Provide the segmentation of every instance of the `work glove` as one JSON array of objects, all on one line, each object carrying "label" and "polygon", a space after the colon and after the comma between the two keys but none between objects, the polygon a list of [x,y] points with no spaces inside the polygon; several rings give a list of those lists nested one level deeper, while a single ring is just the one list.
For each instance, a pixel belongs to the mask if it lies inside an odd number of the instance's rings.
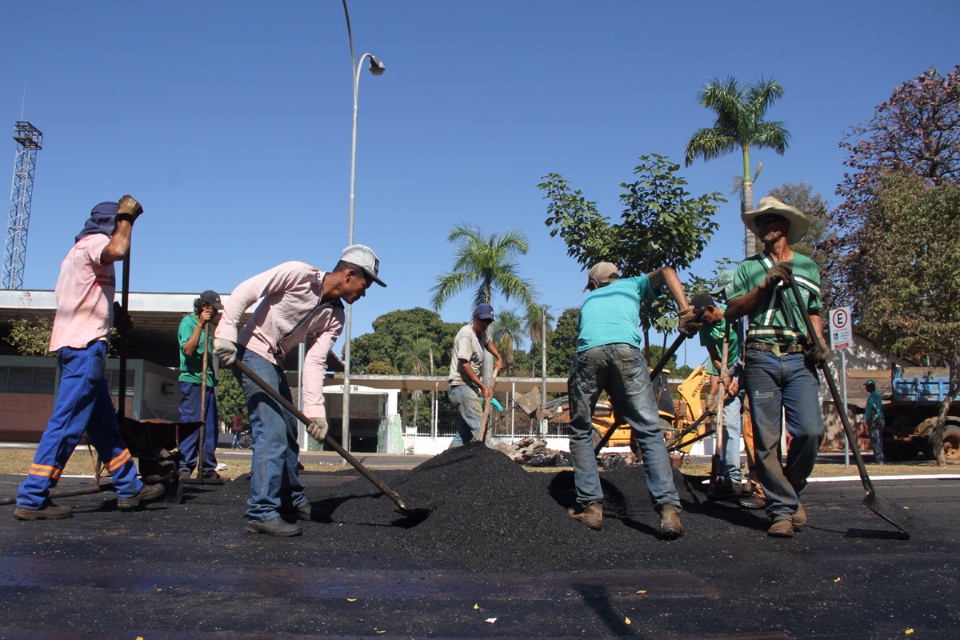
[{"label": "work glove", "polygon": [[113,302],[114,316],[114,327],[119,335],[123,335],[134,326],[132,319],[125,309],[121,306],[119,302]]},{"label": "work glove", "polygon": [[235,343],[227,340],[214,338],[213,349],[214,353],[218,358],[223,366],[231,366],[236,362],[237,356],[237,347]]},{"label": "work glove", "polygon": [[117,216],[117,220],[127,220],[132,225],[143,212],[143,209],[139,202],[130,195],[125,195],[120,199]]},{"label": "work glove", "polygon": [[697,314],[694,308],[689,306],[680,312],[679,318],[678,331],[688,338],[692,337],[698,333],[702,326],[702,317]]},{"label": "work glove", "polygon": [[807,362],[814,365],[818,365],[826,361],[830,354],[830,350],[824,341],[817,336],[805,351],[805,357]]},{"label": "work glove", "polygon": [[306,429],[311,436],[317,440],[322,442],[325,438],[328,432],[328,424],[325,418],[312,418]]},{"label": "work glove", "polygon": [[792,279],[792,270],[793,266],[791,262],[781,262],[774,265],[767,274],[760,286],[761,289],[768,290],[774,286],[779,282],[784,282],[785,286],[790,286]]}]

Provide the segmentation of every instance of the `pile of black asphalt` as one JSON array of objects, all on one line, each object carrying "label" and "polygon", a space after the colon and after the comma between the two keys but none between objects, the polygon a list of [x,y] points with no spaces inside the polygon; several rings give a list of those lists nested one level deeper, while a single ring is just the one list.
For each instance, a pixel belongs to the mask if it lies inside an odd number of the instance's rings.
[{"label": "pile of black asphalt", "polygon": [[[765,513],[707,499],[703,479],[674,474],[687,534],[675,541],[660,541],[642,464],[601,473],[606,512],[602,531],[593,531],[566,516],[575,496],[571,470],[525,471],[502,454],[477,444],[439,454],[413,470],[376,472],[410,507],[430,510],[425,520],[411,519],[355,470],[301,473],[310,501],[328,515],[303,524],[303,536],[285,539],[245,533],[243,513],[250,489],[248,476],[218,486],[186,485],[182,503],[158,502],[131,513],[117,512],[112,492],[60,499],[74,508],[74,517],[62,521],[22,522],[13,519],[11,507],[0,507],[0,638],[145,638],[498,637],[847,638],[960,637],[960,579],[956,574],[957,545],[960,541],[960,483],[955,481],[877,482],[878,490],[914,536],[908,541],[897,539],[896,530],[862,505],[863,490],[858,482],[811,484],[803,493],[811,524],[791,539],[768,538]],[[22,476],[0,476],[1,495],[14,495]],[[59,489],[73,488],[90,480],[63,479]]]}]

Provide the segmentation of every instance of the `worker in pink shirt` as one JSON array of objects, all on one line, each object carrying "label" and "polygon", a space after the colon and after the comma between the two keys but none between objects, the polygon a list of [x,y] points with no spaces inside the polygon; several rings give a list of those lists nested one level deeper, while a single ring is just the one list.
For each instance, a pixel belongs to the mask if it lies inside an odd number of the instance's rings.
[{"label": "worker in pink shirt", "polygon": [[[334,270],[326,273],[302,262],[287,262],[247,280],[236,287],[225,304],[221,320],[214,334],[214,352],[225,366],[231,366],[239,359],[255,374],[290,401],[292,396],[283,371],[283,358],[305,340],[309,345],[304,362],[301,393],[304,414],[312,419],[306,430],[315,438],[322,441],[328,430],[323,395],[323,384],[330,350],[342,331],[345,313],[343,302],[355,303],[373,283],[386,286],[378,277],[379,262],[375,253],[365,245],[351,245],[344,250]],[[246,400],[254,440],[251,470],[251,495],[246,513],[248,532],[279,536],[302,535],[302,526],[281,519],[281,514],[308,519],[314,514],[298,475],[297,419],[270,399],[253,381],[237,371]],[[247,323],[241,328],[239,322],[243,312],[262,299]]]},{"label": "worker in pink shirt", "polygon": [[137,478],[137,468],[120,434],[116,413],[105,376],[109,332],[114,325],[115,263],[127,256],[133,224],[143,211],[141,205],[128,194],[119,201],[97,204],[62,265],[55,291],[57,306],[51,337],[50,352],[56,352],[60,371],[60,385],[52,415],[44,432],[26,479],[20,486],[14,517],[23,520],[46,520],[72,517],[72,508],[53,504],[48,493],[57,483],[67,462],[85,431],[113,480],[120,509],[126,510],[163,496],[163,484],[145,485]]}]

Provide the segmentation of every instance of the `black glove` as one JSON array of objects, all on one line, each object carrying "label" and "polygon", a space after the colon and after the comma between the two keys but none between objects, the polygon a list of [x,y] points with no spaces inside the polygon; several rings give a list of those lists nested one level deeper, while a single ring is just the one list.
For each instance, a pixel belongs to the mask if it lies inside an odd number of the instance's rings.
[{"label": "black glove", "polygon": [[830,354],[830,350],[824,341],[817,337],[813,341],[805,350],[806,361],[816,366],[826,361]]},{"label": "black glove", "polygon": [[123,335],[128,331],[133,328],[133,322],[131,317],[122,307],[119,302],[113,302],[114,318],[114,327],[119,335]]},{"label": "black glove", "polygon": [[767,274],[765,278],[760,285],[760,289],[767,290],[775,286],[777,282],[783,281],[786,286],[790,286],[792,279],[792,270],[793,266],[791,262],[781,262],[774,265]]},{"label": "black glove", "polygon": [[703,325],[702,315],[696,313],[693,307],[688,307],[679,313],[678,331],[683,335],[689,338],[697,334]]},{"label": "black glove", "polygon": [[139,216],[143,213],[143,209],[139,202],[130,195],[125,195],[120,198],[117,216],[117,220],[126,220],[133,224]]}]

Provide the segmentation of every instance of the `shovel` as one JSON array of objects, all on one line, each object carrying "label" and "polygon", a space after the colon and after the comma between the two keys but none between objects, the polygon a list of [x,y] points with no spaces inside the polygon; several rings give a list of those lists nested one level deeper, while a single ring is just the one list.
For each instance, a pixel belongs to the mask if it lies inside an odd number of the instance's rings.
[{"label": "shovel", "polygon": [[[482,415],[481,425],[476,440],[483,443],[486,435],[487,427],[490,414],[491,407],[493,403],[493,397],[491,394],[491,401],[487,402]],[[492,394],[494,393],[497,377],[499,372],[499,368],[495,368],[491,378],[490,389]]]},{"label": "shovel", "polygon": [[[817,365],[827,383],[843,426],[847,440],[853,453],[862,484],[866,492],[863,504],[881,518],[899,530],[900,534],[898,538],[904,540],[910,540],[910,534],[899,524],[893,519],[881,511],[876,493],[867,472],[860,450],[856,436],[850,424],[842,398],[832,374],[824,360]],[[801,293],[795,279],[790,278],[790,285],[799,308],[802,314],[808,334],[812,341],[817,335],[808,311],[802,300]]]},{"label": "shovel", "polygon": [[[397,505],[397,512],[416,521],[422,521],[428,517],[431,510],[423,508],[411,508],[407,506],[396,492],[391,489],[370,470],[349,453],[328,434],[324,439],[324,443],[336,452]],[[304,424],[308,424],[312,421],[294,405],[277,391],[271,387],[238,359],[234,362],[234,366],[274,400]]]}]

